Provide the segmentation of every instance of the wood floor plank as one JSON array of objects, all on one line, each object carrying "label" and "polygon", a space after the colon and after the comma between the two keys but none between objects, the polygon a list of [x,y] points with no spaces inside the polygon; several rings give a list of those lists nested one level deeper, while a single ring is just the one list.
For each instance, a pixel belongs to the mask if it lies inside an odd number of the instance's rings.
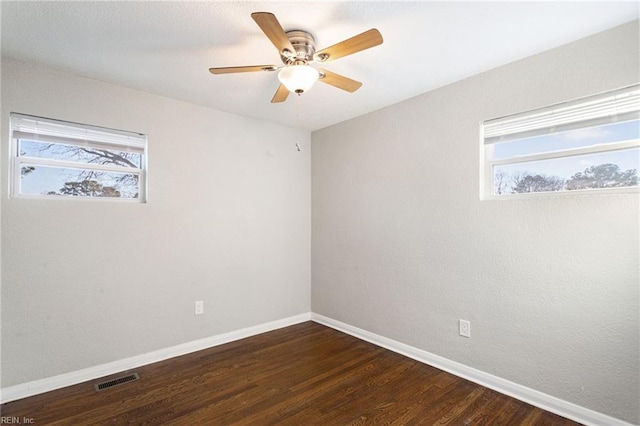
[{"label": "wood floor plank", "polygon": [[[576,423],[416,361],[316,323],[306,322],[135,369],[141,379],[96,393],[93,387],[95,380],[4,404],[0,408],[3,416],[32,418],[37,425],[189,425],[193,424],[236,425],[440,425],[553,425],[572,426]],[[104,379],[120,377],[121,373]]]}]

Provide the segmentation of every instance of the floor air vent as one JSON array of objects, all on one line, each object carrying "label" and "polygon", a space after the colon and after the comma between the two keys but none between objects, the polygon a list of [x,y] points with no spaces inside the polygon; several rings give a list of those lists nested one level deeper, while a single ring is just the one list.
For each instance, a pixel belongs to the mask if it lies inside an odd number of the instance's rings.
[{"label": "floor air vent", "polygon": [[95,391],[100,391],[116,386],[133,381],[136,381],[140,379],[138,373],[135,373],[118,378],[104,382],[94,384]]}]

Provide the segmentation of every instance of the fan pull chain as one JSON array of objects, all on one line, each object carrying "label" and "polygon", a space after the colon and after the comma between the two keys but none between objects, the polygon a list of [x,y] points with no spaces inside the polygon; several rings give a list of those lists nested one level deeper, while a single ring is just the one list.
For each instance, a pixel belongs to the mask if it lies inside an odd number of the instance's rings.
[{"label": "fan pull chain", "polygon": [[[296,128],[300,130],[300,110],[299,106],[301,101],[299,100],[300,96],[299,96],[294,99],[294,101],[295,105],[294,105],[296,113]],[[296,142],[296,147],[298,152],[301,152],[302,150],[299,142]]]}]

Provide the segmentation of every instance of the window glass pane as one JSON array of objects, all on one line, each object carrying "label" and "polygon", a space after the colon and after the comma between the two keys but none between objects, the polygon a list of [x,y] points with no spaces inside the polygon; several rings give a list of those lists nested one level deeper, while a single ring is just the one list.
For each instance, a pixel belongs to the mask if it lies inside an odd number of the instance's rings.
[{"label": "window glass pane", "polygon": [[33,157],[76,162],[90,164],[99,164],[114,165],[123,167],[142,168],[142,154],[134,152],[125,152],[113,149],[97,148],[89,146],[80,146],[20,139],[19,142],[19,156]]},{"label": "window glass pane", "polygon": [[560,158],[548,160],[493,166],[494,195],[516,193],[533,192],[566,191],[585,189],[628,187],[639,187],[638,176],[638,169],[640,169],[640,148]]},{"label": "window glass pane", "polygon": [[640,139],[640,120],[633,120],[587,128],[583,128],[511,141],[493,144],[493,159],[503,159],[512,157],[570,149],[637,139]]},{"label": "window glass pane", "polygon": [[110,197],[135,199],[139,197],[139,176],[136,174],[87,170],[36,165],[22,164],[21,169],[21,194],[28,195],[54,195],[84,197]]}]

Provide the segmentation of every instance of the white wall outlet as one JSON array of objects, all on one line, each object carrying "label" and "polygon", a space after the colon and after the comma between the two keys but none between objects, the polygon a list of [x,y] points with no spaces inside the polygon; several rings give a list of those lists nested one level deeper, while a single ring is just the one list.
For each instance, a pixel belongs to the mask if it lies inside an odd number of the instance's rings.
[{"label": "white wall outlet", "polygon": [[470,338],[470,322],[466,320],[460,319],[459,322],[459,334],[464,337]]},{"label": "white wall outlet", "polygon": [[203,314],[204,310],[204,302],[202,301],[196,301],[195,304],[195,315],[199,315]]}]

